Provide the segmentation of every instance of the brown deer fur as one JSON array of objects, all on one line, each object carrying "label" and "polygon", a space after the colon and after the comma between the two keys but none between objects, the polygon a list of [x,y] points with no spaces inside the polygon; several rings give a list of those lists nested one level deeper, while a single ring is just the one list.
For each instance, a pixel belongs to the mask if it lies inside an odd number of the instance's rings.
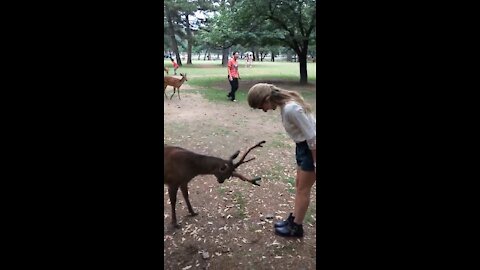
[{"label": "brown deer fur", "polygon": [[178,96],[181,101],[179,90],[180,86],[185,82],[183,81],[188,81],[187,76],[187,74],[183,74],[181,73],[179,74],[183,77],[180,79],[170,76],[165,76],[164,79],[164,95],[167,97],[165,90],[168,85],[173,86],[174,91],[170,98],[171,100],[177,89],[178,92]]},{"label": "brown deer fur", "polygon": [[215,175],[219,184],[232,176],[240,178],[241,180],[254,183],[255,179],[249,179],[235,171],[238,166],[254,159],[254,158],[244,161],[247,154],[253,149],[257,147],[262,147],[264,140],[249,149],[242,157],[239,162],[235,163],[232,161],[239,155],[240,151],[235,152],[228,160],[215,157],[195,153],[180,147],[172,146],[164,144],[164,184],[168,186],[168,190],[171,206],[172,220],[172,224],[175,228],[179,228],[176,217],[176,210],[175,212],[177,192],[180,187],[189,212],[192,216],[198,215],[194,211],[189,200],[188,184],[192,179],[198,175]]}]

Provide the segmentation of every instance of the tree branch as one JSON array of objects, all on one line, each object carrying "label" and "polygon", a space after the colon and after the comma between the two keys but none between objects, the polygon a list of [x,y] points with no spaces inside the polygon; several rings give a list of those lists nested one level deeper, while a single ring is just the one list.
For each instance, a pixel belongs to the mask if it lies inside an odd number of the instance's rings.
[{"label": "tree branch", "polygon": [[299,14],[298,18],[299,28],[302,35],[303,36],[305,36],[305,30],[303,25],[302,16],[302,2],[298,2],[300,16]]},{"label": "tree branch", "polygon": [[316,12],[316,8],[311,19],[309,26],[310,26],[306,33],[306,37],[309,37],[312,31],[315,26]]}]

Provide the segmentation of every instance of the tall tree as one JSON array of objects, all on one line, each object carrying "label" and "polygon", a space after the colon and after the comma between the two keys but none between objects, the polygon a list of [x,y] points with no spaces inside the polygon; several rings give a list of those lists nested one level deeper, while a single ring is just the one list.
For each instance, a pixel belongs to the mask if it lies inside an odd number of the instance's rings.
[{"label": "tall tree", "polygon": [[239,28],[236,19],[238,12],[235,6],[239,0],[222,0],[214,18],[212,18],[209,27],[202,29],[201,34],[201,39],[204,43],[217,50],[221,50],[222,54],[222,66],[226,66],[228,61],[228,55],[229,49],[233,46],[240,44],[243,39],[244,35],[248,34],[248,30]]},{"label": "tall tree", "polygon": [[187,48],[187,64],[192,64],[192,49],[195,43],[195,38],[194,34],[205,22],[205,20],[197,18],[195,15],[196,12],[205,13],[214,10],[214,6],[213,4],[217,0],[176,0],[176,4],[178,5],[179,18],[182,19],[178,22],[182,24],[186,34]]},{"label": "tall tree", "polygon": [[308,84],[307,62],[308,48],[310,44],[315,44],[316,16],[316,0],[300,0],[294,1],[272,0],[244,0],[237,5],[239,8],[239,13],[247,19],[239,20],[239,27],[247,27],[253,24],[261,27],[265,24],[265,20],[271,23],[270,31],[274,34],[276,39],[281,42],[286,46],[292,49],[298,56],[300,71],[300,84]]},{"label": "tall tree", "polygon": [[[164,0],[164,12],[165,16],[164,21],[167,25],[166,29],[168,34],[169,39],[171,43],[171,48],[174,52],[176,56],[176,60],[179,65],[182,66],[182,64],[177,41],[176,36],[178,32],[176,29],[176,24],[177,26],[180,19],[179,14],[179,7],[176,2],[177,1],[171,0]],[[165,31],[165,25],[164,28]]]}]

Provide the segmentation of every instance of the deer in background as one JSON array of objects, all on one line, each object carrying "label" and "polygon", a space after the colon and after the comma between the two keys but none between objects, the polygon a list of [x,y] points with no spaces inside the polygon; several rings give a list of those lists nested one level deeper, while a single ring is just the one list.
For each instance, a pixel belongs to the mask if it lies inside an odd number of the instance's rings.
[{"label": "deer in background", "polygon": [[187,76],[187,74],[183,74],[181,73],[179,74],[183,77],[180,79],[170,76],[165,76],[164,79],[164,94],[166,98],[167,96],[165,90],[168,85],[173,86],[174,91],[170,98],[170,100],[171,100],[177,89],[178,93],[178,96],[181,101],[179,90],[180,86],[186,81],[188,81]]},{"label": "deer in background", "polygon": [[169,69],[166,67],[164,67],[164,71],[168,74],[167,75],[169,74]]},{"label": "deer in background", "polygon": [[263,147],[262,145],[266,141],[262,141],[248,149],[238,162],[234,163],[234,159],[239,155],[240,151],[237,151],[227,160],[216,157],[198,154],[180,147],[171,146],[164,144],[164,184],[168,186],[168,191],[171,205],[172,219],[172,224],[174,228],[179,228],[177,221],[175,208],[178,188],[180,188],[188,208],[189,213],[193,216],[198,215],[193,209],[189,200],[188,184],[192,179],[198,175],[215,175],[219,184],[232,176],[259,186],[257,182],[262,179],[258,177],[250,179],[235,171],[237,167],[256,158],[251,158],[245,161],[244,160],[248,153],[253,149],[259,147]]}]

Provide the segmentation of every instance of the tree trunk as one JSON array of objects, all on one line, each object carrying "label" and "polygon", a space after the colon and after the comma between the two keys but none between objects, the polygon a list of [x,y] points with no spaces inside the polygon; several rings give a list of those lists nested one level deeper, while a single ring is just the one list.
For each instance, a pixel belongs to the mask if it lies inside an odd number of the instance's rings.
[{"label": "tree trunk", "polygon": [[229,49],[227,48],[223,48],[222,51],[222,66],[226,67],[228,63],[228,53]]},{"label": "tree trunk", "polygon": [[271,62],[275,62],[275,55],[273,51],[271,53]]},{"label": "tree trunk", "polygon": [[192,64],[192,52],[193,40],[193,36],[192,32],[190,28],[189,18],[189,14],[186,14],[186,24],[187,42],[187,64]]},{"label": "tree trunk", "polygon": [[208,48],[205,52],[203,60],[205,61],[207,56],[208,50]]},{"label": "tree trunk", "polygon": [[178,45],[175,37],[175,33],[174,29],[173,20],[169,9],[165,5],[165,9],[167,17],[169,33],[171,44],[173,50],[176,55],[177,63],[179,66],[183,66],[182,65],[179,53]]},{"label": "tree trunk", "polygon": [[298,59],[300,66],[300,83],[301,85],[305,85],[308,83],[307,64],[307,51],[305,50],[298,52]]}]

